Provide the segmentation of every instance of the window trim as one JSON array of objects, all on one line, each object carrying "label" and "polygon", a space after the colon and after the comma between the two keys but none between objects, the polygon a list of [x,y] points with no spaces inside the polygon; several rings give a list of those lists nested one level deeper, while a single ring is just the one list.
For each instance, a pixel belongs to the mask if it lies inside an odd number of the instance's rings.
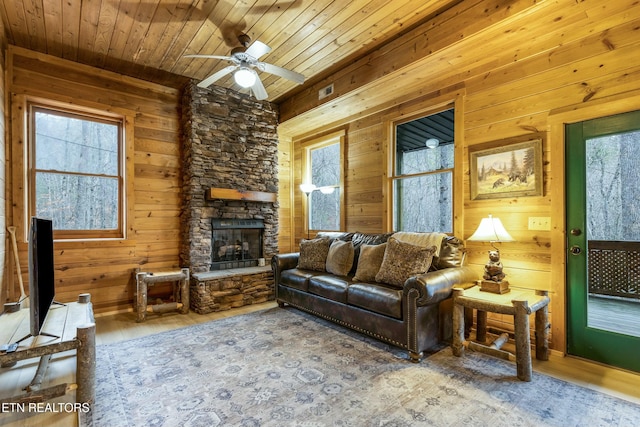
[{"label": "window trim", "polygon": [[35,131],[34,120],[36,111],[49,111],[62,116],[78,118],[85,118],[104,123],[116,124],[118,128],[118,199],[119,207],[117,228],[106,230],[54,230],[54,240],[59,241],[90,241],[119,240],[126,239],[126,229],[132,214],[131,209],[133,202],[132,198],[133,192],[132,181],[126,177],[132,172],[128,170],[127,160],[133,153],[132,137],[127,137],[133,135],[132,120],[128,113],[122,112],[105,111],[89,107],[73,105],[48,99],[26,97],[23,101],[24,109],[24,125],[26,141],[23,152],[24,160],[24,204],[23,209],[25,234],[28,229],[28,219],[35,214]]},{"label": "window trim", "polygon": [[331,187],[337,188],[340,193],[340,209],[339,230],[318,230],[310,228],[310,208],[309,199],[303,195],[302,201],[304,221],[303,224],[303,232],[307,235],[323,231],[339,231],[344,229],[345,225],[345,201],[344,182],[345,170],[344,166],[345,152],[345,137],[346,133],[343,129],[324,136],[307,141],[302,145],[303,155],[303,165],[302,170],[301,183],[311,183],[311,151],[331,145],[339,143],[340,161],[340,180],[339,184]]}]

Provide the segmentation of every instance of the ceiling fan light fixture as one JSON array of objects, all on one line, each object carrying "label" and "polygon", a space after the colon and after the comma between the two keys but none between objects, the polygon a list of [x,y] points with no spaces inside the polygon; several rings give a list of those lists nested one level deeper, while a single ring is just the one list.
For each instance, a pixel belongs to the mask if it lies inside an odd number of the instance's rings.
[{"label": "ceiling fan light fixture", "polygon": [[237,84],[243,88],[247,88],[251,87],[255,84],[256,78],[256,73],[245,67],[241,67],[241,68],[237,70],[234,74],[234,79]]}]

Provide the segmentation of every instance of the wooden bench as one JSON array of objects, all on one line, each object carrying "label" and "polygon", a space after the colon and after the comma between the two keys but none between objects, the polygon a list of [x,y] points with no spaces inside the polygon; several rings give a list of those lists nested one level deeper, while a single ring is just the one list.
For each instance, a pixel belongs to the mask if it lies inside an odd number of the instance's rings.
[{"label": "wooden bench", "polygon": [[[160,272],[142,272],[136,269],[136,290],[137,294],[135,302],[135,308],[137,316],[135,321],[140,322],[146,320],[147,313],[153,313],[160,314],[172,311],[177,311],[183,314],[188,314],[190,305],[189,296],[189,268],[182,268],[181,270]],[[175,302],[156,304],[148,304],[147,292],[149,287],[157,283],[166,283],[169,282],[175,282],[174,287]]]}]

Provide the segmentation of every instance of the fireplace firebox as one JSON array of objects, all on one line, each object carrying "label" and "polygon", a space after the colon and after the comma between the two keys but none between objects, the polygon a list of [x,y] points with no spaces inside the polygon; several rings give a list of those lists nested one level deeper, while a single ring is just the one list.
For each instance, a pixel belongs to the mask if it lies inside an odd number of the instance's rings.
[{"label": "fireplace firebox", "polygon": [[258,260],[263,257],[263,247],[264,221],[259,219],[211,219],[212,231],[212,256],[210,270],[223,270],[235,268],[252,267],[258,265]]}]

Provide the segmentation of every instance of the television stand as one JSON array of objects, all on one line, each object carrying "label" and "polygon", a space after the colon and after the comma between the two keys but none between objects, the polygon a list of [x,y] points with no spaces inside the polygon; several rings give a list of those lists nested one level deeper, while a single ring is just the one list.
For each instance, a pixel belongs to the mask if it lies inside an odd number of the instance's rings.
[{"label": "television stand", "polygon": [[[37,336],[45,336],[55,338],[57,339],[61,337],[60,336],[44,332],[40,332]],[[25,340],[35,336],[30,333],[16,341],[15,340],[15,344],[18,344]],[[52,301],[51,305],[55,305],[54,304],[62,306],[66,306],[66,304],[53,300],[55,301]]]},{"label": "television stand", "polygon": [[[15,340],[15,344],[19,344],[29,338],[33,337],[35,336],[30,333],[16,341]],[[51,334],[45,332],[41,332],[36,336],[45,336],[55,338],[57,339],[61,337],[60,336]]]},{"label": "television stand", "polygon": [[[0,316],[3,327],[0,331],[0,343],[13,343],[8,350],[0,351],[0,366],[3,368],[15,365],[17,361],[39,357],[40,362],[33,380],[27,388],[27,393],[16,396],[0,399],[0,405],[7,402],[16,403],[41,402],[65,395],[69,391],[76,390],[76,403],[91,403],[95,402],[95,322],[89,294],[80,294],[77,302],[61,305],[50,310],[44,325],[49,331],[59,333],[58,338],[43,334],[34,337],[29,344],[16,344],[15,337],[29,330],[30,317],[28,308],[11,313],[7,312]],[[53,385],[46,388],[40,388],[41,382],[52,354],[76,349],[76,369],[75,384],[65,384]],[[25,337],[23,341],[30,337]]]}]

